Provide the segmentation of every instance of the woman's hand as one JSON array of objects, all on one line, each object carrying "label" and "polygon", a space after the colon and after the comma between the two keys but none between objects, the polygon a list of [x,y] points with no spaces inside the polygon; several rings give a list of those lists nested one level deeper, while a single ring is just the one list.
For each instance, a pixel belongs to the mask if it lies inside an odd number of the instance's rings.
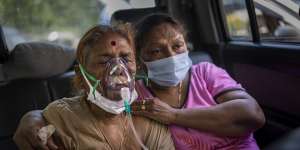
[{"label": "woman's hand", "polygon": [[173,122],[175,120],[176,116],[175,114],[176,110],[177,109],[173,108],[166,103],[157,98],[152,98],[154,99],[150,99],[139,101],[135,101],[137,102],[132,103],[131,108],[132,106],[132,111],[134,115],[139,115],[147,117],[160,122],[164,124],[169,124]]},{"label": "woman's hand", "polygon": [[15,133],[13,139],[14,141],[21,150],[32,150],[36,149],[43,150],[54,150],[58,149],[58,147],[54,142],[52,137],[48,137],[47,145],[44,145],[38,136],[38,132],[40,128],[46,126],[46,123],[42,116],[42,112],[38,110],[34,111],[29,112],[23,116]]}]

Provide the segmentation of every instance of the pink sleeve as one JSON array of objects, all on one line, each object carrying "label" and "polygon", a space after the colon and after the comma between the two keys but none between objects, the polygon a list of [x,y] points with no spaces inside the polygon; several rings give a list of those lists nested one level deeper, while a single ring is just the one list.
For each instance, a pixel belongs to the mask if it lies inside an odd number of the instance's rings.
[{"label": "pink sleeve", "polygon": [[135,82],[135,90],[136,90],[138,94],[138,99],[137,97],[138,102],[140,100],[151,99],[155,97],[151,94],[151,93],[147,88],[143,81],[144,80],[139,80]]},{"label": "pink sleeve", "polygon": [[233,79],[230,76],[225,70],[213,64],[209,63],[206,63],[202,65],[204,67],[202,71],[203,71],[204,78],[208,90],[211,94],[214,97],[223,92],[230,90],[244,90],[240,84],[239,84]]}]

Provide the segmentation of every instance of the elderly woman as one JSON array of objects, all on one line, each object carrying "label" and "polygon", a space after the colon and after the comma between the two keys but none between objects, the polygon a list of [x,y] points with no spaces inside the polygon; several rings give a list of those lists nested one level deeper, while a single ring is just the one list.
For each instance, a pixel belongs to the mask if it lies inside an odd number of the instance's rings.
[{"label": "elderly woman", "polygon": [[137,52],[142,62],[140,67],[144,69],[150,81],[148,86],[139,87],[140,93],[144,93],[144,101],[134,102],[133,107],[134,114],[145,116],[169,125],[176,149],[183,150],[191,149],[212,150],[230,150],[255,150],[259,149],[252,134],[254,131],[263,126],[265,121],[264,114],[254,98],[249,95],[239,84],[230,77],[226,71],[210,63],[205,62],[194,65],[193,66],[189,57],[185,39],[185,32],[181,24],[169,16],[161,14],[154,14],[143,19],[138,25],[138,32],[136,36],[136,42]]},{"label": "elderly woman", "polygon": [[[164,150],[175,149],[168,128],[157,122],[146,118],[134,116],[126,116],[124,112],[126,103],[130,103],[137,99],[137,94],[134,87],[134,77],[136,70],[134,41],[132,31],[130,25],[120,25],[116,27],[97,26],[88,31],[83,37],[80,42],[77,51],[77,59],[80,67],[76,69],[75,86],[84,92],[83,96],[68,98],[57,100],[47,106],[42,113],[47,123],[53,125],[56,129],[54,139],[60,145],[62,149],[76,149],[80,150],[87,149],[141,149],[144,145],[151,149],[166,149]],[[33,142],[30,145],[26,144],[22,144],[22,139],[14,138],[20,149],[47,149],[46,145],[38,144],[40,140],[35,136],[27,138]],[[32,134],[37,135],[37,131]],[[37,143],[33,143],[35,138]],[[54,148],[50,146],[48,141],[49,148]],[[26,135],[20,135],[21,137]],[[132,125],[136,127],[136,129]]]}]

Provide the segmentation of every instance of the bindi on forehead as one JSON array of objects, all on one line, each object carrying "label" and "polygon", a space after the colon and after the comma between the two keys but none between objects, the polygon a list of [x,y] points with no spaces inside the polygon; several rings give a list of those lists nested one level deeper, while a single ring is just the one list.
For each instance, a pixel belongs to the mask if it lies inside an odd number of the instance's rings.
[{"label": "bindi on forehead", "polygon": [[93,48],[94,55],[102,55],[106,54],[113,55],[117,55],[121,52],[128,51],[132,50],[132,48],[130,44],[128,43],[127,39],[123,37],[118,34],[114,33],[109,33],[111,34],[107,34],[100,40],[99,40]]},{"label": "bindi on forehead", "polygon": [[130,44],[127,41],[127,39],[118,34],[114,33],[109,35],[104,39],[104,41],[106,46],[115,48],[118,47]]},{"label": "bindi on forehead", "polygon": [[116,40],[115,42],[114,40],[110,42],[111,46],[114,46],[112,47],[116,46]]}]

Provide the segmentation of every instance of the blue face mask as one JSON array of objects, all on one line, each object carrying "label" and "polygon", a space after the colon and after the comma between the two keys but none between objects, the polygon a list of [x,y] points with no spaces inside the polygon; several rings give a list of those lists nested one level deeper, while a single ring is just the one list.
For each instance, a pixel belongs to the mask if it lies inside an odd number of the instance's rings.
[{"label": "blue face mask", "polygon": [[180,54],[170,57],[157,60],[149,62],[144,62],[147,67],[148,75],[149,79],[159,85],[164,86],[175,86],[179,84],[185,77],[187,73],[192,65],[192,62],[188,55],[188,51],[184,53]]}]

